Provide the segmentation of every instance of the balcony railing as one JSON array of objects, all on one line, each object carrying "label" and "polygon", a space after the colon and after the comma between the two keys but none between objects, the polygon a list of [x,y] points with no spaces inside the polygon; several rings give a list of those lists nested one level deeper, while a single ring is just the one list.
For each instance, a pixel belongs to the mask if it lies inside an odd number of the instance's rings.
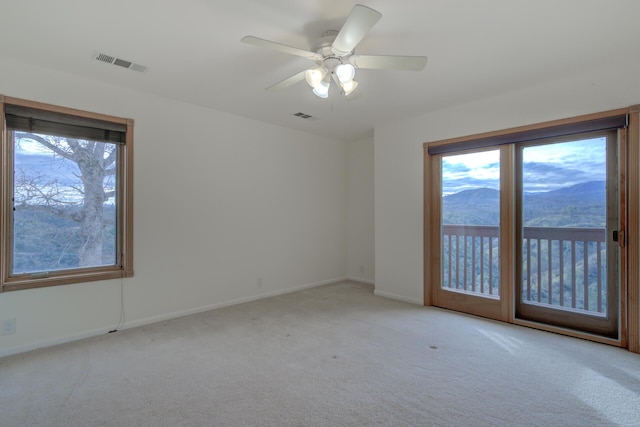
[{"label": "balcony railing", "polygon": [[[573,228],[525,227],[523,231],[522,252],[522,280],[521,295],[522,301],[597,313],[606,313],[606,232],[604,228]],[[443,287],[460,291],[479,294],[489,297],[499,297],[499,226],[443,225],[443,251],[442,255],[443,271]]]}]

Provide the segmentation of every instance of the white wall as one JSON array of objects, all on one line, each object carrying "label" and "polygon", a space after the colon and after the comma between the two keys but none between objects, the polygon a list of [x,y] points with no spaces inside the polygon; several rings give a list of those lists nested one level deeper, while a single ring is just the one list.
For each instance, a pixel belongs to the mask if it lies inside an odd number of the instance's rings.
[{"label": "white wall", "polygon": [[552,120],[624,107],[640,103],[640,59],[634,57],[627,63],[611,63],[571,77],[522,90],[392,123],[377,126],[375,130],[375,225],[376,293],[421,304],[423,299],[423,171],[422,144],[426,142]]},{"label": "white wall", "polygon": [[[347,276],[347,148],[345,143],[242,118],[0,58],[0,94],[135,119],[135,231],[135,277],[123,280],[127,326],[131,326],[341,279]],[[105,332],[117,325],[120,314],[120,280],[115,280],[4,293],[0,294],[0,319],[16,318],[17,334],[0,336],[0,356],[49,344]]]},{"label": "white wall", "polygon": [[367,283],[375,283],[374,215],[374,141],[373,136],[348,143],[347,148],[348,205],[347,210],[348,219],[347,236],[347,257],[348,263],[347,270],[349,278]]}]

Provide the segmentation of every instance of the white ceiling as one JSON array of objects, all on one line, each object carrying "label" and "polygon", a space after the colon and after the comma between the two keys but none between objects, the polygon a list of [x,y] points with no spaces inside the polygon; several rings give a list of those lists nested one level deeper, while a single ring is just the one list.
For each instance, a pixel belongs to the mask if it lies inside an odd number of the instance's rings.
[{"label": "white ceiling", "polygon": [[[359,2],[382,13],[382,18],[356,48],[358,54],[426,55],[430,59],[424,71],[357,70],[362,96],[350,102],[333,91],[328,99],[316,98],[304,81],[276,93],[264,89],[314,64],[305,59],[241,43],[242,36],[251,35],[309,50],[326,30],[339,30],[356,1],[334,0],[20,0],[0,0],[0,55],[98,80],[333,138],[352,140],[371,134],[374,125],[566,77],[611,61],[622,62],[640,54],[640,0],[363,0]],[[147,73],[139,73],[92,60],[94,52],[101,52],[150,67]],[[300,111],[314,117],[306,121],[292,115]]]}]

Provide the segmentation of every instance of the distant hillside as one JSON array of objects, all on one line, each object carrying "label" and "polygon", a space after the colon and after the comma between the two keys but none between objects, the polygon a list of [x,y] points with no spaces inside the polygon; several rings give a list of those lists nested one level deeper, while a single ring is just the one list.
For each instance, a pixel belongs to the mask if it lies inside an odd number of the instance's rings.
[{"label": "distant hillside", "polygon": [[[605,227],[604,221],[606,210],[606,181],[591,181],[547,192],[524,194],[524,223],[528,226],[570,227]],[[485,188],[471,190],[466,190],[443,198],[443,222],[447,224],[490,225],[497,225],[499,221],[499,191]]]},{"label": "distant hillside", "polygon": [[534,202],[537,200],[556,203],[558,202],[569,203],[576,205],[587,205],[596,202],[600,202],[605,200],[606,192],[606,181],[591,181],[547,192],[530,194],[525,196],[526,199]]},{"label": "distant hillside", "polygon": [[481,189],[466,190],[447,196],[443,198],[443,223],[450,224],[485,225],[499,225],[499,191],[487,188],[479,188]]}]

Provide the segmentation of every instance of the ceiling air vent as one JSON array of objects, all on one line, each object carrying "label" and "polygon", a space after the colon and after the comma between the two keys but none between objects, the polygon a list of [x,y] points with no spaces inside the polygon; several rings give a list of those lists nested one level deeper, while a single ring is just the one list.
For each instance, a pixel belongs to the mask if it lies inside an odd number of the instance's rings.
[{"label": "ceiling air vent", "polygon": [[105,63],[110,64],[124,68],[139,72],[146,72],[148,69],[148,67],[138,64],[119,58],[109,55],[102,53],[95,53],[93,57],[96,60]]}]

